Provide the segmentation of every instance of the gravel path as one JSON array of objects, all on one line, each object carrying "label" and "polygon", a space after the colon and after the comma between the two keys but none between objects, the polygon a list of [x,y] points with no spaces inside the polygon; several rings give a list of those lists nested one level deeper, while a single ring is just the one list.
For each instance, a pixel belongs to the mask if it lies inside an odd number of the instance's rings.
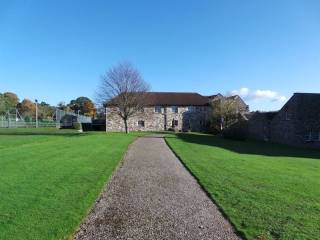
[{"label": "gravel path", "polygon": [[184,167],[168,147],[163,138],[154,136],[139,138],[132,144],[125,157],[122,165],[115,173],[105,190],[76,234],[74,239],[173,239],[240,239],[235,233],[231,225],[222,215],[217,208],[202,190],[196,181]]}]

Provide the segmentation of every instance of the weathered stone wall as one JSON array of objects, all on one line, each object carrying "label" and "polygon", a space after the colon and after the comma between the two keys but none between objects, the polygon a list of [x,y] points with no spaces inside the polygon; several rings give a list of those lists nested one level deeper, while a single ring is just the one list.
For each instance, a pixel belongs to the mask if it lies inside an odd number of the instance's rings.
[{"label": "weathered stone wall", "polygon": [[320,101],[319,97],[309,94],[295,94],[284,106],[279,112],[275,113],[270,112],[268,113],[256,113],[248,120],[248,137],[252,139],[261,140],[290,145],[307,147],[320,148]]},{"label": "weathered stone wall", "polygon": [[247,125],[247,137],[251,139],[263,141],[269,141],[271,137],[270,127],[272,119],[275,116],[276,112],[255,112],[251,117]]},{"label": "weathered stone wall", "polygon": [[315,147],[320,147],[320,111],[319,104],[311,99],[304,99],[304,95],[294,95],[281,110],[273,119],[271,123],[271,141],[286,144],[298,146]]},{"label": "weathered stone wall", "polygon": [[[192,107],[190,110],[189,107],[178,107],[178,113],[175,113],[170,105],[169,107],[161,107],[161,113],[155,112],[155,107],[145,107],[143,112],[136,113],[136,114],[128,119],[128,127],[129,131],[161,131],[167,129],[174,128],[175,130],[182,131],[188,130],[197,131],[201,131],[205,129],[209,120],[208,114],[210,113],[209,106]],[[106,110],[106,131],[125,131],[125,127],[123,121],[117,112],[117,108],[113,107],[108,107]],[[144,127],[140,127],[138,124],[138,121],[144,121]],[[178,126],[171,126],[174,120],[178,121]]]}]

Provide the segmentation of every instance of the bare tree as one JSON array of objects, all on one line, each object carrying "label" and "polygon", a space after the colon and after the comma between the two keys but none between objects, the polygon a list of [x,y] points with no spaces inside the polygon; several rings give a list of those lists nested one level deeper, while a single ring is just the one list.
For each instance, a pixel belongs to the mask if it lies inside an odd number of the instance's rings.
[{"label": "bare tree", "polygon": [[239,108],[237,103],[233,98],[223,97],[223,98],[215,100],[211,103],[212,107],[212,127],[219,131],[223,130],[223,129],[228,127],[237,122],[238,115],[239,113],[238,108]]},{"label": "bare tree", "polygon": [[121,63],[113,67],[108,70],[105,75],[102,76],[101,81],[101,85],[98,91],[98,101],[105,106],[116,107],[118,115],[123,119],[125,127],[125,132],[128,133],[128,127],[127,120],[139,111],[144,107],[144,100],[146,92],[149,90],[149,86],[143,79],[140,74],[138,70],[129,63]]}]

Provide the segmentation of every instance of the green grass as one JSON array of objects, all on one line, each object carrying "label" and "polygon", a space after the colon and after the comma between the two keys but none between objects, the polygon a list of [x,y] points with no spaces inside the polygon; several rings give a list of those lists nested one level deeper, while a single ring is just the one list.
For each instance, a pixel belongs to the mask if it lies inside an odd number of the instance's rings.
[{"label": "green grass", "polygon": [[187,167],[198,179],[200,183],[212,197],[239,231],[249,239],[319,239],[320,233],[320,151],[295,148],[281,145],[253,142],[239,142],[202,134],[179,134],[167,136],[167,142]]},{"label": "green grass", "polygon": [[103,188],[104,185],[116,167],[130,143],[136,138],[136,134],[99,133],[81,134],[70,130],[40,129],[0,129],[0,239],[42,239],[66,239],[72,234],[86,214]]}]

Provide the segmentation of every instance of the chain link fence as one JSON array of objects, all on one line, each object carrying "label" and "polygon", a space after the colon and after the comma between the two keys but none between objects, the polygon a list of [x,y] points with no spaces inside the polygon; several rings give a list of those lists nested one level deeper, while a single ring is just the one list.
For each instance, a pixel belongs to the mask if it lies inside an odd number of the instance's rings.
[{"label": "chain link fence", "polygon": [[5,114],[0,115],[0,128],[37,128],[35,127],[44,128],[54,128],[52,127],[61,128],[69,128],[73,127],[74,123],[92,123],[92,118],[90,117],[79,114],[58,109],[56,109],[53,115],[47,119],[39,119],[36,122],[35,118],[30,120],[30,117],[23,117],[16,108],[12,110],[8,110]]}]

